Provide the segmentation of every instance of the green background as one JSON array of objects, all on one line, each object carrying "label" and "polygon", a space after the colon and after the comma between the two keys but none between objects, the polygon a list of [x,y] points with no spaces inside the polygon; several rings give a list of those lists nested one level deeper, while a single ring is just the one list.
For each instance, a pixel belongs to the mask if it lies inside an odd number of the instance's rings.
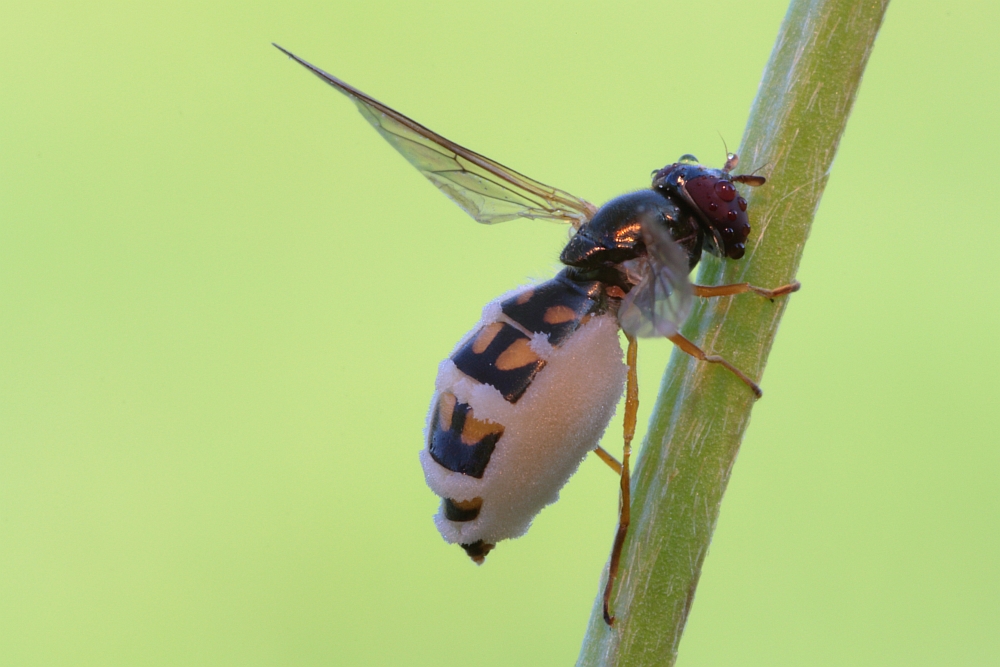
[{"label": "green background", "polygon": [[[446,135],[540,180],[598,202],[647,184],[649,172],[689,151],[716,166],[725,159],[720,133],[734,149],[785,9],[784,0],[589,4],[520,2],[218,3],[11,3],[0,27],[0,665],[554,665],[574,662],[614,532],[617,480],[595,459],[587,463],[523,539],[501,544],[481,569],[440,539],[430,520],[438,501],[425,486],[416,455],[437,363],[477,318],[482,303],[528,278],[550,276],[567,230],[544,222],[516,221],[490,228],[474,224],[403,161],[341,97],[270,47],[273,40]],[[1000,654],[999,437],[997,156],[1000,152],[1000,8],[991,0],[894,2],[876,45],[798,276],[804,286],[789,306],[727,497],[680,654],[679,665],[986,665]],[[649,341],[639,350],[644,425],[671,345]],[[620,451],[617,420],[605,445]]]}]

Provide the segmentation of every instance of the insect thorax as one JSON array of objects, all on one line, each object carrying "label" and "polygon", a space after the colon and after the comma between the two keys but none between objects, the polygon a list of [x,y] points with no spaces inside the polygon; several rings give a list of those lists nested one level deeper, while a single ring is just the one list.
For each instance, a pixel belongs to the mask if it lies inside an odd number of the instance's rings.
[{"label": "insect thorax", "polygon": [[560,261],[579,270],[579,275],[619,286],[627,292],[632,284],[615,278],[617,265],[643,255],[645,251],[641,229],[643,218],[653,216],[656,224],[666,227],[672,239],[687,253],[691,269],[700,261],[704,233],[696,216],[688,207],[671,196],[652,190],[642,190],[614,198],[601,207],[591,220],[583,225],[571,239],[560,256]]}]

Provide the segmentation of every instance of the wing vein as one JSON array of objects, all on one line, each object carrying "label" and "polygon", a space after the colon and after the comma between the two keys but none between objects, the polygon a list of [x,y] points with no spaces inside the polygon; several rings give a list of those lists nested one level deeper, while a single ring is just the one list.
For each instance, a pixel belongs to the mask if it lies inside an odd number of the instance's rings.
[{"label": "wing vein", "polygon": [[455,143],[275,44],[277,48],[325,82],[353,99],[361,112],[373,127],[414,166],[477,221],[489,224],[521,217],[542,218],[570,223],[577,228],[592,217],[596,210],[594,205],[565,191],[543,184]]}]

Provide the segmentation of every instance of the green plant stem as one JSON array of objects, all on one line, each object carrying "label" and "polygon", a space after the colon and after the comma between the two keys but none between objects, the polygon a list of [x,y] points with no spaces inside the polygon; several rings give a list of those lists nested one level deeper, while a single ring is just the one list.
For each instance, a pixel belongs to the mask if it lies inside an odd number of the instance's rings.
[{"label": "green plant stem", "polygon": [[[721,500],[755,401],[749,389],[729,372],[675,351],[667,368],[633,478],[631,525],[612,602],[616,623],[610,629],[602,619],[601,594],[597,596],[578,664],[588,666],[673,665],[721,504]],[[767,184],[748,193],[753,228],[744,260],[723,262],[710,257],[703,261],[697,282],[710,285],[745,282],[770,288],[790,282],[797,272],[805,241],[889,0],[792,0],[761,82],[740,149],[741,164],[764,168]],[[722,355],[756,379],[761,377],[787,299],[769,300],[753,295],[701,300],[684,328],[684,334],[710,352]],[[808,298],[808,284],[803,292],[790,298]]]}]

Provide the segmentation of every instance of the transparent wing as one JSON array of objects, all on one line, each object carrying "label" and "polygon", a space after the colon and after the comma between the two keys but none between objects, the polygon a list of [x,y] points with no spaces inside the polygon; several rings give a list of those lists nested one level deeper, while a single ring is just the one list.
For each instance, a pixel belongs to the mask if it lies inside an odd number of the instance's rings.
[{"label": "transparent wing", "polygon": [[647,216],[642,219],[641,229],[647,252],[646,260],[640,268],[640,281],[624,298],[619,309],[618,319],[623,330],[630,335],[645,337],[675,335],[690,312],[692,304],[692,288],[688,278],[689,264],[685,251],[671,238],[658,216]]},{"label": "transparent wing", "polygon": [[321,79],[352,99],[362,114],[382,136],[430,181],[478,222],[489,224],[520,218],[538,218],[570,223],[577,228],[597,211],[595,206],[566,192],[543,184],[518,173],[496,162],[456,144],[302,59],[274,44],[281,51],[305,67]]}]

